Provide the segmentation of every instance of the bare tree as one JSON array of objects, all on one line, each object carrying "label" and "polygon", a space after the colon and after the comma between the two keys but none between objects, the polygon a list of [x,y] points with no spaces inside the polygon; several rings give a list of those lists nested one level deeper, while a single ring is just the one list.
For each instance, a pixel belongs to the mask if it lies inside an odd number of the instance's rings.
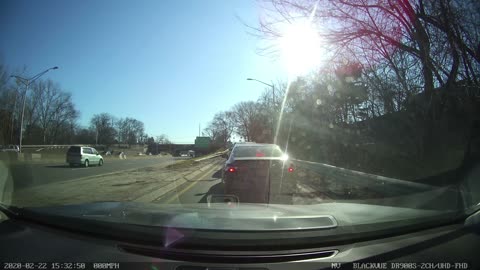
[{"label": "bare tree", "polygon": [[231,137],[235,127],[234,122],[233,113],[228,111],[226,112],[221,112],[217,113],[204,131],[212,140],[215,144],[219,145],[226,146]]},{"label": "bare tree", "polygon": [[237,104],[232,108],[231,115],[235,128],[236,133],[247,141],[265,142],[270,141],[271,137],[270,129],[268,125],[268,115],[264,114],[260,109],[260,104],[252,101],[246,102],[241,102]]},{"label": "bare tree", "polygon": [[117,131],[115,128],[115,121],[116,121],[115,117],[107,113],[100,113],[102,114],[97,114],[92,117],[90,121],[90,128],[93,132],[95,134],[96,144],[101,144],[110,145],[114,143],[117,135]]},{"label": "bare tree", "polygon": [[[478,23],[480,14],[477,1],[448,0],[430,1],[419,0],[413,1],[354,0],[310,0],[271,0],[265,2],[271,9],[266,18],[261,18],[259,27],[255,28],[257,34],[268,41],[282,36],[280,25],[291,23],[300,17],[306,18],[314,11],[312,24],[323,30],[319,33],[330,45],[330,50],[334,52],[331,66],[341,65],[346,61],[354,60],[359,62],[369,70],[380,64],[387,64],[404,91],[412,90],[406,83],[415,79],[407,77],[406,72],[421,74],[419,83],[424,91],[427,99],[431,99],[435,87],[450,84],[460,79],[464,78],[478,85],[479,64],[480,57],[478,51],[479,44]],[[396,61],[400,55],[406,61]]]},{"label": "bare tree", "polygon": [[52,144],[57,142],[58,135],[68,129],[71,124],[75,122],[79,114],[74,105],[72,99],[71,94],[62,90],[59,85],[49,80],[45,81],[37,81],[32,87],[32,92],[29,104],[33,106],[28,108],[29,113],[29,123],[27,132],[30,136],[30,141],[34,141],[36,136],[35,131],[38,129],[41,133],[41,143],[46,144]]},{"label": "bare tree", "polygon": [[167,135],[163,134],[162,134],[156,137],[156,143],[161,144],[172,144],[172,143],[169,139]]},{"label": "bare tree", "polygon": [[91,128],[86,128],[74,125],[75,133],[74,140],[73,138],[72,143],[87,144],[95,144],[96,134]]},{"label": "bare tree", "polygon": [[1,63],[0,64],[0,92],[6,91],[8,82],[9,74],[9,73],[5,65]]},{"label": "bare tree", "polygon": [[0,124],[1,122],[0,131],[0,135],[5,143],[6,142],[13,143],[17,142],[18,130],[17,125],[18,121],[17,117],[19,109],[18,103],[20,96],[17,87],[12,84],[8,82],[9,76],[9,72],[7,68],[4,64],[0,63]]},{"label": "bare tree", "polygon": [[116,124],[118,131],[118,141],[125,143],[130,145],[140,143],[141,139],[144,134],[144,123],[136,119],[126,117],[126,118],[118,120]]}]

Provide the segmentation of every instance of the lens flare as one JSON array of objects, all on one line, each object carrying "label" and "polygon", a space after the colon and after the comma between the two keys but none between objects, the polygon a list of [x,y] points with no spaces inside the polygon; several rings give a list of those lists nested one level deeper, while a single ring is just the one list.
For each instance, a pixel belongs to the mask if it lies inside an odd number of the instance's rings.
[{"label": "lens flare", "polygon": [[288,71],[290,76],[296,76],[304,74],[312,70],[323,62],[326,54],[323,48],[320,36],[310,23],[306,22],[297,22],[286,26],[284,33],[280,39],[281,57],[283,63]]}]

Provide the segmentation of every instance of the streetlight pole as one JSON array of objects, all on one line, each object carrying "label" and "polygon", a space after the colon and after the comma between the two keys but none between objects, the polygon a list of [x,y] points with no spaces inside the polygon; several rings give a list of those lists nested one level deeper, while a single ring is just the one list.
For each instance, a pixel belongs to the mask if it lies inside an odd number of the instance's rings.
[{"label": "streetlight pole", "polygon": [[[276,109],[275,108],[275,88],[273,84],[269,84],[260,80],[259,80],[252,78],[247,78],[247,80],[254,81],[256,81],[267,86],[271,87],[272,89],[272,110]],[[275,143],[274,141],[275,139],[274,116],[274,112],[272,115],[272,142]]]},{"label": "streetlight pole", "polygon": [[12,143],[15,140],[13,139],[14,129],[15,115],[17,107],[18,91],[18,86],[17,89],[15,91],[15,98],[13,110],[11,116],[11,125],[10,132],[11,130],[10,139]]},{"label": "streetlight pole", "polygon": [[247,78],[247,80],[256,81],[272,88],[272,105],[276,104],[275,103],[275,88],[273,84],[269,84],[259,80],[252,78]]},{"label": "streetlight pole", "polygon": [[51,68],[45,70],[45,71],[41,72],[34,76],[28,79],[18,76],[13,75],[9,77],[11,77],[16,78],[19,83],[20,81],[23,85],[24,83],[25,89],[23,95],[23,104],[21,118],[20,126],[19,145],[19,151],[21,154],[22,150],[23,129],[24,114],[26,99],[26,95],[29,88],[32,83],[39,78],[49,71],[52,70],[58,69],[58,67],[56,66]]}]

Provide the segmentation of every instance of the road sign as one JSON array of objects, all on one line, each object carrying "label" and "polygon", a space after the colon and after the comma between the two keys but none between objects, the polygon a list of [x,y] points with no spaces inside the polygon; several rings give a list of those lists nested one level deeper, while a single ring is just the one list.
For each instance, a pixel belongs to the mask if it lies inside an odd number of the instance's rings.
[{"label": "road sign", "polygon": [[195,142],[195,147],[200,148],[208,148],[210,146],[211,142],[211,138],[209,137],[196,137]]}]

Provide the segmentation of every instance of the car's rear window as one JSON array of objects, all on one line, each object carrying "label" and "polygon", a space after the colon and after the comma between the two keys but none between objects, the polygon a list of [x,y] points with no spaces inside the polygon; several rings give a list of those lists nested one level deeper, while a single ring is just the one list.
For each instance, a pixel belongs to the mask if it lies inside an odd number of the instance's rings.
[{"label": "car's rear window", "polygon": [[69,148],[68,153],[80,153],[80,147],[76,146],[73,146]]},{"label": "car's rear window", "polygon": [[239,146],[234,148],[233,153],[234,157],[281,157],[283,154],[281,150],[276,146]]}]

